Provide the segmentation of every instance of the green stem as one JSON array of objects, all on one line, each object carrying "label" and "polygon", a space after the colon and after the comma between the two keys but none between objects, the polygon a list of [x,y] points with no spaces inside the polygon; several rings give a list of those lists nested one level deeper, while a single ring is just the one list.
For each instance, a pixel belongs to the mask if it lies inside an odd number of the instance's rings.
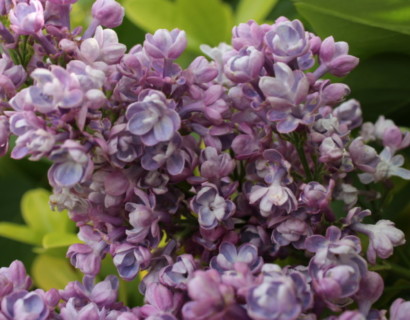
[{"label": "green stem", "polygon": [[386,270],[391,271],[397,275],[398,275],[409,280],[410,280],[410,270],[401,266],[392,263],[388,263],[386,262],[381,265],[377,265],[370,268],[369,269],[373,271],[381,271]]},{"label": "green stem", "polygon": [[302,143],[295,143],[295,146],[300,159],[306,175],[307,181],[313,181],[312,173],[309,167],[305,152],[303,146],[304,144],[302,139]]}]

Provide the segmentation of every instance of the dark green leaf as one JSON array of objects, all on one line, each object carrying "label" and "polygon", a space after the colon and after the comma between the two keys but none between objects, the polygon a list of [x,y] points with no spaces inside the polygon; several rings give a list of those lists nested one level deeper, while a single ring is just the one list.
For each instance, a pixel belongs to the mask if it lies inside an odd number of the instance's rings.
[{"label": "dark green leaf", "polygon": [[363,0],[351,1],[329,0],[293,0],[297,9],[302,16],[308,20],[316,33],[323,37],[333,35],[337,41],[348,41],[352,53],[363,57],[383,52],[389,52],[410,53],[410,2],[406,0]]},{"label": "dark green leaf", "polygon": [[410,105],[410,74],[408,70],[410,70],[410,56],[395,54],[385,54],[366,59],[361,61],[358,67],[350,73],[348,77],[344,80],[350,87],[352,91],[351,96],[360,101],[363,108],[364,118],[373,121],[377,119],[379,115],[383,114],[388,117],[393,116],[399,109],[403,110],[407,116],[395,119],[399,125],[409,125]]}]

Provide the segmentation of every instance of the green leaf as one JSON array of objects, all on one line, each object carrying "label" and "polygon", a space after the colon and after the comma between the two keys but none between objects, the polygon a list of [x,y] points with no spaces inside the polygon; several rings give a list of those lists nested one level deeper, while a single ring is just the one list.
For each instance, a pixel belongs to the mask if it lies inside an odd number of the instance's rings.
[{"label": "green leaf", "polygon": [[262,22],[269,14],[276,4],[277,4],[278,0],[241,0],[238,6],[236,13],[236,24],[246,22],[251,19],[252,19],[258,22]]},{"label": "green leaf", "polygon": [[161,28],[171,29],[175,28],[176,16],[177,16],[176,7],[173,2],[166,0],[125,0],[123,3],[127,17],[133,22],[149,32],[153,32]]},{"label": "green leaf", "polygon": [[72,224],[69,219],[66,212],[58,212],[52,211],[49,205],[49,199],[50,193],[44,189],[34,189],[25,193],[21,202],[21,209],[24,219],[30,228],[39,233],[44,234],[52,232],[64,232],[73,229]]},{"label": "green leaf", "polygon": [[47,249],[63,247],[67,247],[73,244],[81,242],[75,234],[66,233],[54,232],[52,233],[47,234],[43,237],[42,242],[43,248]]},{"label": "green leaf", "polygon": [[410,19],[410,2],[406,0],[361,0],[351,1],[329,0],[293,0],[298,11],[304,18],[306,18],[316,33],[322,37],[333,35],[337,41],[348,41],[352,53],[363,57],[387,51],[403,53],[410,53],[410,25],[408,22]]},{"label": "green leaf", "polygon": [[351,96],[360,101],[365,119],[375,121],[381,113],[391,118],[398,110],[402,110],[404,114],[400,117],[394,117],[398,124],[406,124],[410,115],[410,78],[408,70],[410,70],[410,57],[406,55],[392,54],[385,54],[372,57],[368,59],[362,60],[358,67],[345,78],[344,82],[350,86],[352,92]]},{"label": "green leaf", "polygon": [[231,8],[220,0],[198,0],[194,1],[190,0],[177,0],[176,4],[178,15],[178,27],[186,31],[189,43],[189,47],[197,49],[202,44],[207,44],[211,46],[216,46],[221,42],[225,42],[230,40],[231,31],[234,24],[233,15]]},{"label": "green leaf", "polygon": [[188,0],[177,0],[173,1],[165,0],[125,0],[124,5],[126,14],[129,20],[141,27],[149,32],[153,32],[161,28],[170,29],[178,28],[186,31],[187,35],[189,49],[199,52],[199,45],[205,43],[214,46],[223,41],[228,41],[234,23],[233,14],[231,8],[221,0],[198,0],[194,1]]},{"label": "green leaf", "polygon": [[51,288],[62,289],[71,281],[81,280],[81,276],[75,271],[66,258],[61,258],[53,257],[48,255],[42,254],[37,257],[34,262],[32,268],[31,272],[35,285],[44,290],[50,290]]},{"label": "green leaf", "polygon": [[34,231],[28,227],[23,225],[13,224],[15,223],[2,222],[0,225],[0,236],[1,236],[17,241],[33,245],[41,245],[42,235]]}]

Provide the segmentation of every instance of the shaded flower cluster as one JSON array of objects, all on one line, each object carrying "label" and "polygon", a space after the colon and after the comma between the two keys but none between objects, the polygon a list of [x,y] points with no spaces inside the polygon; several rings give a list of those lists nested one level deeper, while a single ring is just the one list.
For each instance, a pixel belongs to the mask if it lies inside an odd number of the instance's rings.
[{"label": "shaded flower cluster", "polygon": [[[185,70],[175,62],[187,45],[185,31],[159,29],[128,51],[111,28],[121,24],[125,10],[114,0],[96,0],[92,8],[92,20],[86,32],[70,28],[69,18],[70,6],[77,1],[35,0],[4,2],[1,14],[9,17],[10,28],[0,27],[3,51],[0,61],[1,103],[0,128],[0,151],[3,156],[8,151],[10,134],[18,138],[10,156],[16,159],[27,157],[34,161],[45,158],[52,162],[47,176],[53,189],[51,204],[60,210],[68,208],[71,219],[76,222],[82,243],[72,245],[66,252],[71,264],[85,274],[83,283],[72,282],[63,290],[29,291],[30,281],[19,261],[0,271],[0,319],[201,319],[205,320],[232,319],[282,320],[319,319],[324,309],[331,314],[327,319],[385,319],[385,310],[371,309],[383,291],[383,279],[368,266],[391,256],[395,247],[405,243],[404,235],[390,220],[381,220],[360,205],[373,202],[379,196],[367,190],[379,183],[389,183],[392,176],[410,179],[410,171],[403,168],[404,158],[398,152],[410,145],[410,135],[401,131],[391,120],[380,117],[375,124],[362,122],[360,104],[355,99],[345,100],[351,91],[347,85],[323,79],[324,74],[345,77],[358,63],[358,58],[348,54],[348,45],[330,37],[323,39],[305,30],[301,22],[281,17],[270,25],[249,21],[233,28],[232,45],[222,44],[214,49],[203,44],[202,49],[210,60],[200,55]],[[95,278],[106,255],[111,255],[119,277],[129,282],[145,269],[146,273],[138,288],[145,296],[145,304],[131,309],[117,302],[118,278],[112,275],[95,285]],[[409,302],[399,299],[390,308],[391,319],[405,319]],[[365,259],[358,234],[367,236],[369,241]],[[335,199],[345,204],[341,212],[336,212],[331,204]]]}]

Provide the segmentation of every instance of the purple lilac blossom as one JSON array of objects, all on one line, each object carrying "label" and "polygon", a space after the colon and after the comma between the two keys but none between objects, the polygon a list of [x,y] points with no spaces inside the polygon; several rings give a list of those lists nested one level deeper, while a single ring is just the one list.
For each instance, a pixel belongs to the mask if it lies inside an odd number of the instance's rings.
[{"label": "purple lilac blossom", "polygon": [[[62,290],[29,290],[31,282],[19,261],[0,269],[0,319],[104,319],[109,320],[244,319],[317,319],[330,310],[329,320],[385,319],[385,310],[371,309],[383,290],[383,281],[377,273],[370,271],[362,253],[358,232],[369,236],[367,256],[370,263],[390,257],[394,247],[404,243],[404,234],[389,221],[374,216],[374,224],[363,223],[363,218],[371,212],[353,207],[343,219],[337,220],[332,210],[334,200],[342,200],[347,211],[359,201],[367,204],[380,198],[375,190],[364,190],[355,177],[366,183],[380,182],[389,187],[393,176],[408,179],[410,175],[399,152],[410,144],[410,136],[390,120],[380,117],[375,124],[364,123],[359,134],[350,132],[362,124],[360,104],[356,100],[342,101],[351,90],[344,84],[320,79],[325,73],[343,77],[357,65],[358,59],[348,54],[348,45],[330,37],[324,40],[305,30],[301,22],[280,17],[272,24],[243,23],[232,30],[232,45],[222,44],[215,48],[201,46],[212,60],[198,57],[185,69],[174,62],[185,50],[187,43],[185,31],[162,29],[147,35],[144,43],[127,50],[111,27],[121,25],[124,9],[115,0],[96,0],[92,8],[93,19],[81,39],[81,28],[70,29],[69,10],[76,0],[0,0],[0,14],[9,16],[10,24],[0,24],[2,55],[0,62],[0,153],[8,150],[9,136],[18,136],[12,151],[13,158],[28,156],[35,162],[45,157],[52,162],[48,177],[54,193],[50,200],[53,207],[69,210],[69,217],[77,223],[83,243],[70,246],[67,255],[73,265],[86,275],[82,283],[73,281]],[[94,283],[105,255],[110,255],[121,279],[130,280],[147,270],[139,288],[145,295],[145,304],[131,309],[117,301],[119,280],[111,275],[99,283]],[[397,299],[390,311],[391,319],[406,318],[407,303]],[[28,54],[15,58],[26,38]],[[283,268],[264,262],[274,259],[284,264]],[[354,302],[359,310],[351,309]]]},{"label": "purple lilac blossom", "polygon": [[171,140],[173,136],[180,126],[180,120],[179,116],[173,108],[172,103],[167,102],[165,95],[162,92],[153,90],[149,90],[142,92],[139,96],[139,101],[128,106],[126,115],[128,120],[127,129],[133,134],[140,137],[143,143],[148,146],[152,146],[162,142]]}]

